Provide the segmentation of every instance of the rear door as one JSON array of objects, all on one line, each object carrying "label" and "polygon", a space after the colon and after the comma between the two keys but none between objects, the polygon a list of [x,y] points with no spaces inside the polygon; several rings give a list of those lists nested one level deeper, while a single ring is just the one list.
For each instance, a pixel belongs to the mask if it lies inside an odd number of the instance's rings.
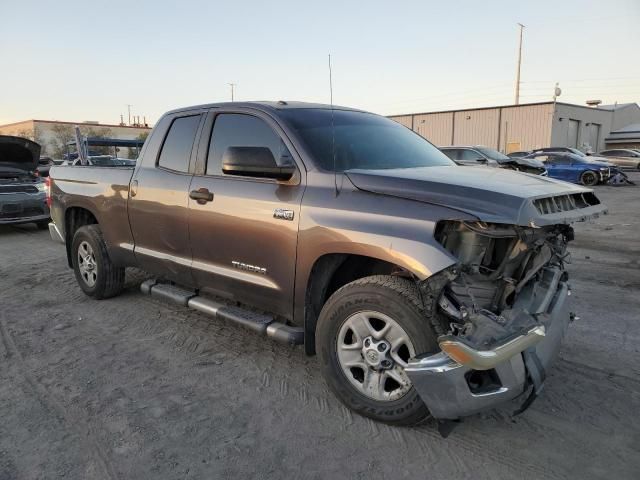
[{"label": "rear door", "polygon": [[551,154],[549,157],[548,163],[551,163],[553,165],[553,169],[555,173],[554,177],[565,181],[574,182],[579,176],[578,167],[576,166],[572,167],[571,161],[569,157],[561,154],[557,155]]},{"label": "rear door", "polygon": [[202,110],[171,115],[164,118],[158,126],[160,130],[157,137],[155,133],[143,155],[142,163],[138,168],[132,180],[129,204],[129,217],[135,243],[135,256],[140,266],[148,271],[186,285],[192,285],[188,216],[189,210],[188,194],[195,162],[195,145],[205,114]]},{"label": "rear door", "polygon": [[[302,164],[288,138],[272,118],[260,111],[240,110],[215,110],[210,113],[200,142],[197,171],[190,188],[192,192],[208,192],[210,201],[189,200],[189,225],[193,257],[193,278],[199,288],[290,318],[292,314],[299,215],[306,180]],[[294,162],[298,171],[289,182],[280,182],[270,179],[234,176],[222,173],[221,158],[228,147],[268,147],[279,164]]]}]

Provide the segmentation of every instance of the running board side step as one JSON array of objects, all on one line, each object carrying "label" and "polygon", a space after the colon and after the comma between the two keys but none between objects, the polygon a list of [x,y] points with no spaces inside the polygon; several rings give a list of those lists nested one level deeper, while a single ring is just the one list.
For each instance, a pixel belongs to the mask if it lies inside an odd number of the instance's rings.
[{"label": "running board side step", "polygon": [[147,280],[141,284],[140,288],[142,293],[173,302],[201,312],[215,318],[220,318],[243,326],[258,333],[268,336],[280,342],[296,345],[303,343],[304,333],[302,328],[290,326],[276,321],[270,316],[252,311],[236,306],[224,304],[215,300],[199,296],[195,292],[170,284],[159,283],[155,280]]}]

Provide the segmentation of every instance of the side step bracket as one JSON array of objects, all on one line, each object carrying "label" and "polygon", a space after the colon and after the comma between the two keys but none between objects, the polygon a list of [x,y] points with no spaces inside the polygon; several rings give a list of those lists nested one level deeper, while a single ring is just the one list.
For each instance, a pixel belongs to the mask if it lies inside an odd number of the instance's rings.
[{"label": "side step bracket", "polygon": [[171,284],[159,283],[155,280],[147,280],[141,284],[141,292],[146,294],[182,305],[216,318],[220,318],[240,325],[261,334],[266,335],[278,341],[294,345],[302,344],[304,337],[303,328],[290,326],[280,322],[275,321],[273,317],[236,306],[227,304],[208,298],[200,296],[195,292]]}]

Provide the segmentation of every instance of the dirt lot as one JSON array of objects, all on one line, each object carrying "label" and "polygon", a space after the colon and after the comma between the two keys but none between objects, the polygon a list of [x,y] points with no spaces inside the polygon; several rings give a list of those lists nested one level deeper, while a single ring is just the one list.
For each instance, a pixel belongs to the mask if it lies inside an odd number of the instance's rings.
[{"label": "dirt lot", "polygon": [[522,417],[510,418],[513,405],[465,420],[448,439],[440,438],[432,422],[418,428],[391,428],[351,414],[328,391],[317,370],[317,359],[305,357],[301,348],[286,347],[229,324],[211,321],[205,316],[138,294],[139,272],[128,275],[128,290],[119,298],[98,302],[83,296],[66,264],[63,247],[50,241],[48,233],[26,226],[0,229],[0,479],[65,478],[89,479],[196,478],[535,478],[638,478],[640,459],[640,186],[596,188],[611,213],[592,223],[578,225],[572,252],[573,308],[581,318],[573,324],[555,369],[549,374],[544,393]]}]

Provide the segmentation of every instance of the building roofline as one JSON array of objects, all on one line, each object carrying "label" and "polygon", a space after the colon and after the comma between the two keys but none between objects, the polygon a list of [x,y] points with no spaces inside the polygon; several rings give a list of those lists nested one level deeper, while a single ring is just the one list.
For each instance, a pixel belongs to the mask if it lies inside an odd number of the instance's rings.
[{"label": "building roofline", "polygon": [[65,124],[82,126],[103,127],[116,127],[121,128],[144,129],[151,129],[151,127],[139,126],[135,126],[112,124],[95,123],[76,122],[62,121],[52,120],[30,119],[26,120],[0,125],[0,127],[6,127],[30,122],[34,122],[56,124]]},{"label": "building roofline", "polygon": [[[515,108],[528,106],[532,106],[553,104],[553,101],[546,101],[544,102],[525,103],[519,104],[499,105],[483,107],[459,109],[441,110],[422,112],[401,114],[397,114],[386,116],[390,118],[423,115],[442,113],[467,112],[472,111],[490,110],[495,109]],[[592,107],[561,102],[554,102],[559,105],[582,108],[594,111],[607,112],[612,112],[612,110],[601,108],[600,109]]]},{"label": "building roofline", "polygon": [[34,122],[34,120],[30,119],[28,120],[26,120],[4,124],[0,125],[0,129],[2,127],[7,127],[22,124],[30,122]]}]

